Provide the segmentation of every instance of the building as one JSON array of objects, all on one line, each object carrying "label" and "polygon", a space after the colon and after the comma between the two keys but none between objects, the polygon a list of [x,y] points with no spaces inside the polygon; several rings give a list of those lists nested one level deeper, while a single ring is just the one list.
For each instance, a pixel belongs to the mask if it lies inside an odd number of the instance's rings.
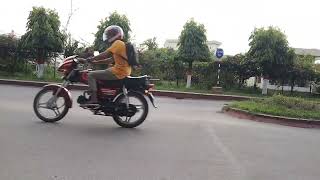
[{"label": "building", "polygon": [[315,61],[318,61],[319,63],[320,59],[320,49],[310,49],[298,48],[294,48],[295,53],[298,55],[310,55],[314,57],[315,57]]},{"label": "building", "polygon": [[[165,49],[166,48],[170,48],[176,50],[178,49],[178,40],[176,39],[167,39],[164,44]],[[215,53],[217,48],[223,43],[213,40],[211,41],[207,41],[207,44],[210,51],[211,52]]]}]

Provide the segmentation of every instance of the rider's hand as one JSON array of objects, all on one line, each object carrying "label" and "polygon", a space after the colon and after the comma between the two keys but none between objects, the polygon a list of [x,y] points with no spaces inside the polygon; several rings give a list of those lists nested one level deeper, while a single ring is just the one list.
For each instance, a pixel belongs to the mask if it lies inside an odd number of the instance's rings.
[{"label": "rider's hand", "polygon": [[86,61],[88,63],[93,63],[93,61],[91,57],[89,58],[87,58]]},{"label": "rider's hand", "polygon": [[77,58],[78,62],[84,64],[86,61],[86,59],[82,58],[78,58],[78,60]]}]

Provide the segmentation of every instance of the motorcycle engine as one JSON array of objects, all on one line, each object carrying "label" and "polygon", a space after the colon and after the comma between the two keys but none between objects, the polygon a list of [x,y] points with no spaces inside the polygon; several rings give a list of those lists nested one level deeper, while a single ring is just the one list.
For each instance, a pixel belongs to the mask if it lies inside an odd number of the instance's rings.
[{"label": "motorcycle engine", "polygon": [[83,104],[89,100],[90,99],[87,99],[84,95],[80,95],[77,100],[77,101],[79,104]]}]

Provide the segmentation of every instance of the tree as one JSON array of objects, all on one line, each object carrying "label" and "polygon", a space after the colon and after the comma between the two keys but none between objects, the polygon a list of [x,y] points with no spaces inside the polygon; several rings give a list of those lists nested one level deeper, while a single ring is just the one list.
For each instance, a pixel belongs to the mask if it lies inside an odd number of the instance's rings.
[{"label": "tree", "polygon": [[39,78],[43,76],[43,64],[48,57],[52,57],[56,52],[62,52],[63,48],[64,36],[60,29],[60,22],[58,14],[54,10],[46,9],[42,7],[33,7],[33,10],[30,12],[27,23],[27,32],[21,37],[22,47],[27,49],[35,55],[37,61],[38,67],[38,76]]},{"label": "tree", "polygon": [[79,43],[77,40],[72,39],[71,34],[68,34],[66,40],[64,50],[64,57],[68,57],[73,55],[76,54],[76,51],[78,47]]},{"label": "tree", "polygon": [[[268,83],[268,79],[278,79],[286,73],[286,67],[293,66],[293,57],[292,52],[290,52],[286,35],[279,29],[272,27],[266,28],[268,29],[263,28],[255,29],[252,33],[249,39],[249,43],[250,49],[248,53],[249,58],[256,60],[261,68],[261,72],[264,78],[264,83]],[[264,88],[263,93],[266,94],[266,88]]]},{"label": "tree", "polygon": [[155,49],[151,50],[141,51],[139,55],[140,64],[142,65],[142,73],[150,75],[156,78],[164,79],[165,80],[174,80],[173,63],[172,63],[177,53],[173,50],[164,48],[158,48],[160,49]]},{"label": "tree", "polygon": [[179,84],[179,80],[182,79],[183,79],[184,75],[185,69],[183,62],[178,58],[174,58],[173,60],[173,64],[174,74],[176,81],[176,85],[178,88]]},{"label": "tree", "polygon": [[296,83],[301,84],[299,85],[304,86],[305,84],[305,82],[310,81],[308,82],[315,80],[315,79],[317,75],[316,70],[316,66],[314,63],[316,58],[310,55],[298,55],[300,56],[295,56],[295,59],[294,64],[290,71],[289,77],[291,89],[291,94],[293,91],[293,89]]},{"label": "tree", "polygon": [[229,63],[229,69],[226,71],[231,72],[233,72],[235,75],[238,81],[238,86],[239,88],[244,85],[245,80],[250,78],[251,77],[259,75],[259,70],[257,62],[252,59],[248,58],[247,55],[239,54],[234,55],[236,56],[230,56],[223,60]]},{"label": "tree", "polygon": [[123,29],[124,33],[124,41],[128,41],[130,39],[130,35],[129,33],[131,30],[130,26],[130,22],[128,18],[124,15],[119,14],[115,11],[108,16],[110,17],[107,17],[103,20],[101,20],[99,25],[97,26],[98,30],[95,35],[94,46],[95,50],[99,51],[100,52],[105,51],[107,47],[107,45],[102,39],[105,28],[111,25],[117,25],[121,27]]},{"label": "tree", "polygon": [[13,72],[18,69],[17,68],[16,64],[17,64],[18,46],[20,39],[18,38],[12,33],[11,35],[3,34],[0,35],[0,70],[2,70],[10,72]]},{"label": "tree", "polygon": [[191,85],[191,81],[192,63],[195,61],[208,61],[210,58],[210,53],[209,49],[207,45],[206,30],[203,24],[199,24],[192,19],[191,18],[184,26],[179,38],[178,47],[179,45],[178,52],[178,57],[184,61],[188,63],[188,70],[187,87],[188,89]]},{"label": "tree", "polygon": [[140,46],[143,48],[141,49],[154,50],[158,48],[158,45],[156,41],[156,37],[152,38],[145,40]]}]

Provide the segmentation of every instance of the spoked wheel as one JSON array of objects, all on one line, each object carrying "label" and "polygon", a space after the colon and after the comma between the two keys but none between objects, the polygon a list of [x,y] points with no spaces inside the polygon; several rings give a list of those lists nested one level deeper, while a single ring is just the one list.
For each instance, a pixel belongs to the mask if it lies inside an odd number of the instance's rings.
[{"label": "spoked wheel", "polygon": [[[138,126],[143,123],[147,116],[148,112],[148,104],[144,96],[141,94],[137,92],[129,91],[128,93],[129,105],[129,110],[133,110],[136,111],[134,115],[130,117],[126,116],[119,116],[117,115],[113,116],[114,121],[120,126],[126,128],[133,128]],[[118,103],[126,103],[126,99],[124,95],[120,95],[115,102]],[[130,106],[134,106],[134,108],[131,108]]]},{"label": "spoked wheel", "polygon": [[46,89],[42,89],[36,96],[34,100],[33,106],[35,114],[37,115],[37,117],[46,122],[55,122],[61,120],[67,113],[69,109],[66,105],[67,101],[65,97],[54,97],[55,90]]}]

